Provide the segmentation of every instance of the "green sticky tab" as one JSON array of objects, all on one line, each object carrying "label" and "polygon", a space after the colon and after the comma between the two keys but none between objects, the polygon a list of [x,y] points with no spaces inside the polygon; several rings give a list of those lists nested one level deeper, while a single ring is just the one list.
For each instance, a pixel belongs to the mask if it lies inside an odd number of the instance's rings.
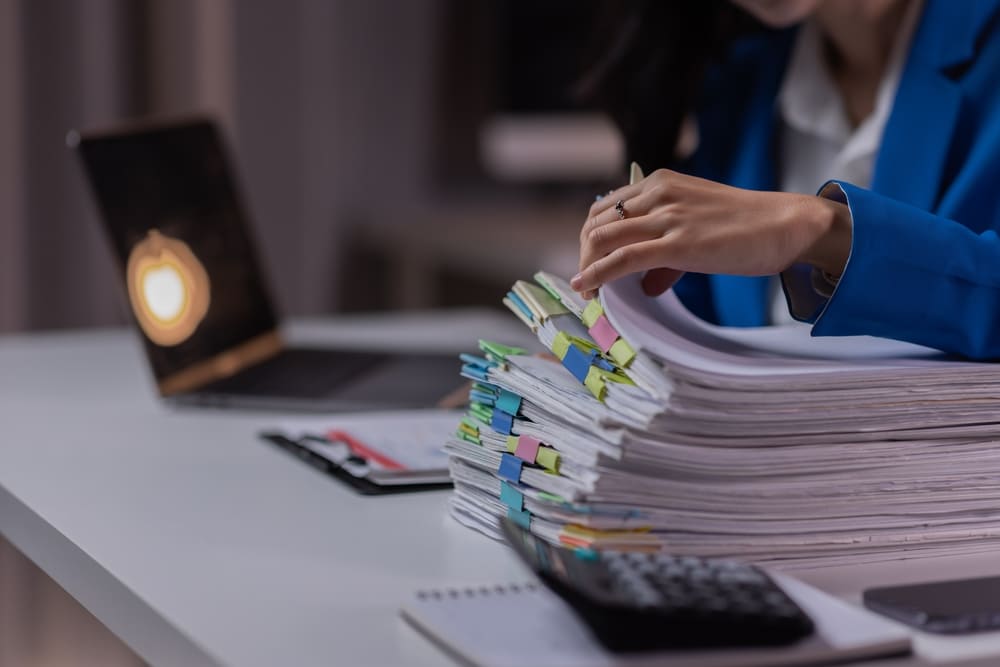
[{"label": "green sticky tab", "polygon": [[493,411],[482,404],[473,403],[468,407],[473,417],[484,423],[489,424],[492,419]]},{"label": "green sticky tab", "polygon": [[609,349],[609,355],[619,366],[627,368],[635,358],[636,354],[632,347],[623,339],[619,338]]},{"label": "green sticky tab", "polygon": [[560,461],[560,454],[552,448],[543,446],[538,449],[535,462],[547,470],[554,472],[558,472],[559,463]]},{"label": "green sticky tab", "polygon": [[519,437],[513,435],[509,435],[506,439],[506,447],[508,452],[512,453],[516,450],[518,443]]},{"label": "green sticky tab", "polygon": [[548,492],[540,491],[537,494],[539,498],[552,502],[564,504],[567,502],[562,496]]},{"label": "green sticky tab", "polygon": [[606,392],[605,380],[601,369],[596,366],[591,366],[583,383],[594,397],[603,402]]},{"label": "green sticky tab", "polygon": [[546,292],[553,298],[558,301],[562,301],[561,295],[550,285],[543,272],[537,272],[534,276],[534,280],[545,289]]},{"label": "green sticky tab", "polygon": [[604,312],[599,300],[595,299],[588,302],[581,316],[581,319],[588,328],[593,326],[597,320]]},{"label": "green sticky tab", "polygon": [[463,440],[472,444],[481,445],[481,442],[479,438],[460,431],[457,435]]},{"label": "green sticky tab", "polygon": [[500,500],[512,510],[520,512],[524,509],[524,496],[516,489],[506,482],[501,482]]},{"label": "green sticky tab", "polygon": [[569,336],[563,332],[558,332],[556,335],[552,345],[552,351],[555,356],[561,360],[565,358],[567,352],[571,344]]},{"label": "green sticky tab", "polygon": [[479,348],[485,352],[489,353],[502,360],[509,356],[526,354],[527,350],[518,347],[508,346],[491,341],[479,340]]}]

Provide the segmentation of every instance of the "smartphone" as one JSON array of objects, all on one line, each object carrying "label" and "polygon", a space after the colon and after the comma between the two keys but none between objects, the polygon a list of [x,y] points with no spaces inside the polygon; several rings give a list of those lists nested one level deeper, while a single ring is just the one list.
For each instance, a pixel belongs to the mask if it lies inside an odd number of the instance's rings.
[{"label": "smartphone", "polygon": [[1000,629],[1000,576],[923,583],[867,589],[863,594],[863,602],[867,608],[927,632],[947,634],[962,634]]}]

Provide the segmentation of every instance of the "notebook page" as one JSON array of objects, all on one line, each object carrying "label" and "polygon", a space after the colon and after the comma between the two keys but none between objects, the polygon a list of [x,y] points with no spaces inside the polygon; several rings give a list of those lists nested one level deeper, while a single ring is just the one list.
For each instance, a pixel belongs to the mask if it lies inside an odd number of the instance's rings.
[{"label": "notebook page", "polygon": [[484,667],[523,667],[527,665],[542,667],[641,667],[668,664],[672,667],[773,667],[811,665],[837,658],[843,660],[904,653],[910,648],[909,634],[899,626],[858,607],[851,606],[801,582],[775,574],[776,579],[814,620],[818,631],[812,636],[788,647],[658,652],[634,655],[611,654],[601,646],[562,600],[537,584],[448,591],[416,598],[402,610],[404,617],[433,640],[470,663]]}]

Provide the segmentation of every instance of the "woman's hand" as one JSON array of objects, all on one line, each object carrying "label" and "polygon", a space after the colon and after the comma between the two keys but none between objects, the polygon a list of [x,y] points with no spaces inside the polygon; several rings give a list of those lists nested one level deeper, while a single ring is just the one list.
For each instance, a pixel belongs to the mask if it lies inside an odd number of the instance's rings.
[{"label": "woman's hand", "polygon": [[[845,205],[815,196],[745,190],[662,169],[636,183],[618,189],[594,203],[581,232],[580,272],[570,281],[573,288],[591,299],[600,285],[636,271],[648,271],[642,283],[648,295],[658,295],[670,287],[685,271],[742,275],[773,275],[798,262],[810,263],[833,275],[841,274],[851,248],[851,217]],[[615,205],[620,200],[624,203],[625,219],[621,219]]]}]

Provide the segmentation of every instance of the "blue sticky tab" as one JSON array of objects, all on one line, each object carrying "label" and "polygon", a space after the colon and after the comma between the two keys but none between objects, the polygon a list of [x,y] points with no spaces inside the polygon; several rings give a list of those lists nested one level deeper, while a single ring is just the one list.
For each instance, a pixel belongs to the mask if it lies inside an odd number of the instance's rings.
[{"label": "blue sticky tab", "polygon": [[574,345],[570,345],[562,362],[563,364],[578,381],[582,383],[585,382],[591,364],[589,356]]},{"label": "blue sticky tab", "polygon": [[462,362],[482,368],[487,368],[496,365],[486,359],[475,355],[463,353],[458,356]]},{"label": "blue sticky tab", "polygon": [[502,389],[499,396],[496,400],[495,403],[496,408],[512,415],[516,415],[520,408],[521,402],[521,397],[511,392]]},{"label": "blue sticky tab", "polygon": [[463,376],[471,379],[484,381],[488,379],[486,371],[479,367],[469,364],[462,365],[461,373]]},{"label": "blue sticky tab", "polygon": [[516,511],[509,508],[507,516],[518,525],[526,530],[530,530],[531,515],[527,510]]},{"label": "blue sticky tab", "polygon": [[513,482],[519,482],[522,470],[523,461],[515,456],[504,452],[501,457],[501,462],[498,471],[498,476],[503,479]]},{"label": "blue sticky tab", "polygon": [[530,321],[534,321],[535,318],[532,312],[520,297],[516,295],[513,291],[509,291],[506,295]]},{"label": "blue sticky tab", "polygon": [[469,398],[474,401],[492,406],[496,403],[495,395],[474,390],[469,392]]},{"label": "blue sticky tab", "polygon": [[500,410],[495,410],[493,413],[490,426],[493,430],[504,435],[510,435],[513,424],[513,416]]},{"label": "blue sticky tab", "polygon": [[524,498],[523,494],[506,482],[501,482],[500,500],[511,509],[516,511],[520,511],[524,509]]},{"label": "blue sticky tab", "polygon": [[594,362],[599,368],[609,371],[613,372],[617,369],[613,363],[602,357],[598,356]]}]

